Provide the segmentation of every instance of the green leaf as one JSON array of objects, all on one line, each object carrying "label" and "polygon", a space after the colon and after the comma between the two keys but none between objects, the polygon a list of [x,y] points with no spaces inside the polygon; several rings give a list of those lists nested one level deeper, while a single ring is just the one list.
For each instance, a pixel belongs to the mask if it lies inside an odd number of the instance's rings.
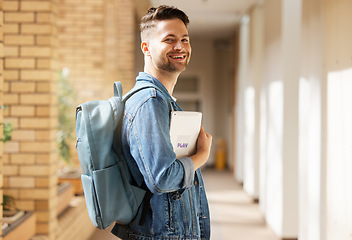
[{"label": "green leaf", "polygon": [[12,123],[8,122],[9,123],[3,123],[3,136],[0,140],[5,143],[6,142],[11,140],[11,135],[13,131],[13,128]]}]

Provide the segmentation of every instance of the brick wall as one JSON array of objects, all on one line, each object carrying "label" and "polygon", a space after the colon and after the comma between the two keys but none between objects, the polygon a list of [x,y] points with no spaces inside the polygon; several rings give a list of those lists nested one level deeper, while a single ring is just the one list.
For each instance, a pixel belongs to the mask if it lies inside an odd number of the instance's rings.
[{"label": "brick wall", "polygon": [[[3,187],[3,192],[14,197],[18,208],[23,210],[36,211],[36,229],[37,235],[43,235],[50,239],[56,239],[60,236],[56,212],[57,190],[57,168],[58,160],[56,138],[58,122],[57,79],[59,70],[67,66],[70,70],[70,80],[77,94],[76,105],[71,107],[73,115],[78,103],[93,99],[106,99],[113,95],[112,87],[114,81],[120,80],[123,84],[126,93],[133,85],[135,80],[134,71],[134,49],[135,17],[133,1],[127,0],[72,0],[68,1],[58,0],[0,0],[4,13],[1,17],[0,26],[0,51],[1,66],[0,77],[0,106],[3,102],[7,107],[6,111],[0,110],[0,119],[13,124],[14,130],[11,141],[5,144],[1,155],[2,146],[0,142],[0,188]],[[75,229],[82,228],[77,221]],[[3,39],[1,34],[3,30]]]},{"label": "brick wall", "polygon": [[5,121],[12,122],[14,129],[11,142],[5,143],[3,160],[4,192],[16,198],[16,206],[22,210],[36,211],[37,222],[36,227],[37,234],[47,235],[49,239],[55,239],[57,226],[56,213],[57,183],[56,170],[57,164],[56,141],[57,117],[57,68],[55,63],[57,39],[56,18],[57,5],[56,0],[50,0],[34,1],[30,0],[16,1],[3,0],[4,18],[4,56],[4,102],[7,106],[5,113]]},{"label": "brick wall", "polygon": [[[4,105],[3,104],[3,54],[3,23],[2,18],[3,20],[2,0],[0,0],[0,106]],[[0,201],[2,204],[3,200],[3,189],[2,191],[3,185],[3,166],[2,162],[3,162],[2,158],[3,152],[3,144],[1,140],[0,142]],[[0,123],[3,123],[3,111],[0,107]],[[1,124],[0,127],[0,140],[3,136],[3,129]],[[2,211],[2,207],[0,207],[0,217],[1,219],[3,215]],[[2,240],[2,228],[0,228],[0,240]]]}]

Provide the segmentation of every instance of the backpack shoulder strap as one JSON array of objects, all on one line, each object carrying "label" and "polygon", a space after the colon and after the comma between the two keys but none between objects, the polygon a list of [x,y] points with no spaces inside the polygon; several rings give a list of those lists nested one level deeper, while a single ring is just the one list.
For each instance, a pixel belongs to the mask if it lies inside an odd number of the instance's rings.
[{"label": "backpack shoulder strap", "polygon": [[120,81],[116,81],[115,83],[114,81],[114,97],[117,97],[122,98],[123,93],[122,86],[121,82]]},{"label": "backpack shoulder strap", "polygon": [[[124,95],[122,100],[125,101],[129,99],[133,94],[143,89],[150,88],[154,88],[162,92],[162,90],[154,84],[150,83],[144,83],[146,84],[141,84],[140,86],[132,88],[129,92]],[[118,91],[118,94],[123,93]],[[115,85],[116,88],[120,86]],[[122,87],[121,87],[121,91],[122,91]],[[122,83],[118,82],[119,83],[121,84]],[[115,90],[114,91],[115,93]]]}]

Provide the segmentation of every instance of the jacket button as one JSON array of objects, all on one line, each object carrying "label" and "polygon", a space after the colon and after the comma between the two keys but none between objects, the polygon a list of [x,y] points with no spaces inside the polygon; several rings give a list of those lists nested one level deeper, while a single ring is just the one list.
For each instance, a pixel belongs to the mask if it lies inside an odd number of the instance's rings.
[{"label": "jacket button", "polygon": [[198,185],[198,182],[196,181],[194,181],[194,185]]},{"label": "jacket button", "polygon": [[182,195],[178,193],[175,193],[172,197],[173,200],[179,200],[180,199]]}]

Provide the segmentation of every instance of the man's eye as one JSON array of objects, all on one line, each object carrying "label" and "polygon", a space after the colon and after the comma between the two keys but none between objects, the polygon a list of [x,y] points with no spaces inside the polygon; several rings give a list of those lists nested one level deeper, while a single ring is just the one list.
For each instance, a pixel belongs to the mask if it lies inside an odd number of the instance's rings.
[{"label": "man's eye", "polygon": [[173,39],[166,39],[163,41],[171,43],[172,41],[173,43]]},{"label": "man's eye", "polygon": [[182,42],[184,43],[188,43],[190,41],[187,39],[183,39]]}]

